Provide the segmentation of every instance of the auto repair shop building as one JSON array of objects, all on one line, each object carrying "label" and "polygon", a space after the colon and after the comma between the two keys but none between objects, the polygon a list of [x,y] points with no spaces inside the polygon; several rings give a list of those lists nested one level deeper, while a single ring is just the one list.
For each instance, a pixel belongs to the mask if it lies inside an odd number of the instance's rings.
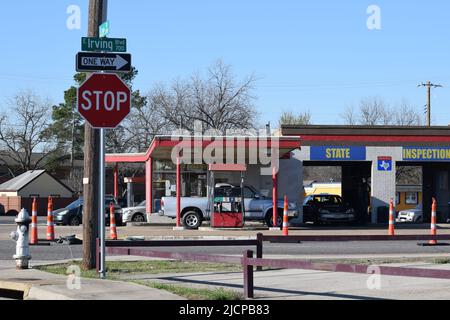
[{"label": "auto repair shop building", "polygon": [[293,158],[299,161],[302,171],[304,166],[342,166],[342,195],[345,201],[355,208],[362,222],[386,222],[387,217],[386,209],[390,200],[396,198],[396,171],[398,166],[414,166],[422,168],[424,221],[430,222],[432,197],[436,197],[438,208],[438,221],[445,222],[449,217],[450,189],[449,185],[450,163],[450,127],[422,127],[366,126],[309,126],[285,125],[281,131],[283,136],[295,136],[301,138],[301,149],[293,152]]},{"label": "auto repair shop building", "polygon": [[[424,221],[430,222],[432,197],[436,198],[438,206],[438,221],[443,222],[449,218],[450,189],[449,185],[450,163],[450,127],[336,126],[308,126],[288,125],[282,127],[279,142],[280,167],[276,175],[261,177],[259,165],[249,166],[246,179],[248,184],[252,185],[270,197],[276,193],[279,198],[286,195],[301,208],[304,196],[303,181],[303,169],[307,166],[339,166],[342,170],[342,198],[356,210],[360,223],[386,223],[388,218],[387,209],[390,200],[396,198],[396,171],[399,166],[422,167],[422,188],[424,215]],[[106,156],[106,162],[115,165],[115,184],[114,193],[118,195],[118,182],[117,163],[145,163],[145,177],[140,178],[145,185],[147,204],[147,213],[155,212],[155,201],[166,195],[177,195],[175,184],[180,184],[180,196],[206,196],[206,165],[182,164],[178,167],[171,159],[171,151],[179,143],[169,136],[158,136],[152,142],[147,152],[140,154],[111,154]],[[248,137],[244,139],[246,156],[259,145],[253,144],[253,138]],[[202,150],[209,147],[213,140],[208,139],[199,144]],[[229,148],[236,150],[240,148],[234,139]],[[221,182],[237,183],[226,175]],[[192,138],[188,143],[195,143],[197,138]],[[223,140],[231,137],[215,137]]]}]

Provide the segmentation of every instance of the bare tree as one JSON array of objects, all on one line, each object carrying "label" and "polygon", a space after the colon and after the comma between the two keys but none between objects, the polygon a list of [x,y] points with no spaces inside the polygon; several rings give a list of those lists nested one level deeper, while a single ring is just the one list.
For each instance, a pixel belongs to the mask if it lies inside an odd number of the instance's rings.
[{"label": "bare tree", "polygon": [[395,125],[402,126],[419,126],[423,124],[422,119],[419,113],[405,101],[404,100],[395,112],[393,112],[394,120],[393,120]]},{"label": "bare tree", "polygon": [[236,81],[230,67],[219,60],[210,67],[206,79],[197,73],[188,80],[175,80],[169,90],[163,86],[155,87],[150,94],[161,113],[162,117],[166,118],[170,124],[177,128],[193,131],[193,123],[197,121],[201,123],[203,132],[212,129],[218,130],[224,134],[229,129],[245,129],[254,128],[257,116],[253,103],[255,98],[252,94],[254,83],[256,79],[252,74],[240,82]]},{"label": "bare tree", "polygon": [[340,115],[346,124],[351,125],[357,125],[358,123],[358,115],[357,115],[354,107],[352,106],[347,106],[342,114]]},{"label": "bare tree", "polygon": [[387,125],[389,121],[388,110],[388,106],[379,98],[376,97],[372,98],[367,98],[361,101],[359,109],[360,113],[360,123],[362,124],[375,126],[376,125]]},{"label": "bare tree", "polygon": [[391,108],[380,98],[375,97],[362,99],[357,110],[351,106],[347,107],[341,117],[347,125],[357,125],[355,124],[375,126],[382,125],[410,126],[419,125],[422,123],[420,114],[404,100],[399,106]]},{"label": "bare tree", "polygon": [[45,132],[49,124],[51,105],[48,101],[44,101],[32,92],[28,91],[19,93],[10,100],[10,110],[0,116],[0,161],[10,168],[11,164],[23,171],[33,170],[44,166],[47,159],[58,151],[56,144],[46,138]]},{"label": "bare tree", "polygon": [[309,125],[311,124],[311,120],[312,116],[309,110],[304,112],[297,115],[295,114],[291,111],[286,111],[281,114],[279,121],[279,126],[286,125]]},{"label": "bare tree", "polygon": [[151,144],[151,142],[156,135],[167,133],[174,127],[167,119],[163,117],[159,109],[160,105],[160,94],[158,91],[154,91],[146,97],[146,102],[141,106],[132,109],[130,114],[125,121],[124,127],[125,133],[128,138],[127,142],[134,152],[145,152]]}]

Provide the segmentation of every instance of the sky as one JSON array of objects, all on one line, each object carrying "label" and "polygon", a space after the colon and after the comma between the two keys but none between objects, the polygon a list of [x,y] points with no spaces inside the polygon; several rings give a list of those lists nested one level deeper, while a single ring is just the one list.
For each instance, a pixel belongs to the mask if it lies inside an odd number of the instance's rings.
[{"label": "sky", "polygon": [[[133,64],[140,72],[132,87],[145,93],[157,83],[169,83],[176,78],[185,78],[194,72],[203,71],[216,60],[221,59],[232,67],[238,80],[252,73],[258,78],[254,91],[260,124],[277,124],[282,111],[302,112],[309,109],[314,124],[344,124],[341,115],[347,106],[357,106],[360,100],[369,97],[380,97],[393,107],[405,100],[422,114],[426,99],[426,89],[416,87],[420,83],[430,81],[445,86],[432,91],[432,116],[434,125],[448,125],[450,121],[450,58],[450,0],[415,1],[407,0],[338,1],[328,0],[238,0],[217,1],[211,0],[159,0],[109,0],[108,20],[111,26],[109,37],[127,37],[128,51],[133,57]],[[21,90],[31,90],[58,103],[62,102],[64,90],[73,85],[76,53],[81,50],[81,38],[87,34],[88,0],[33,0],[11,1],[4,0],[0,12],[0,65],[0,111],[8,111],[8,99]],[[81,29],[68,29],[66,24],[69,16],[67,9],[71,4],[81,7]],[[366,25],[371,15],[366,12],[371,4],[380,8],[381,30],[370,30]]]}]

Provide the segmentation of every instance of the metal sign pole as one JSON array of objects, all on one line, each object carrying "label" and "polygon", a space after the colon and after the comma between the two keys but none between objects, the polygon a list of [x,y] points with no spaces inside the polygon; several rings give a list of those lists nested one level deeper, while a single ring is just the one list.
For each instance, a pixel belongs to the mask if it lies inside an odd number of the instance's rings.
[{"label": "metal sign pole", "polygon": [[99,201],[99,219],[100,219],[99,223],[100,247],[100,278],[104,279],[106,277],[105,262],[105,140],[104,142],[105,129],[101,128],[100,131],[100,150],[99,154],[100,158],[99,164],[100,164],[99,173],[100,177],[99,180],[99,190],[100,194]]}]

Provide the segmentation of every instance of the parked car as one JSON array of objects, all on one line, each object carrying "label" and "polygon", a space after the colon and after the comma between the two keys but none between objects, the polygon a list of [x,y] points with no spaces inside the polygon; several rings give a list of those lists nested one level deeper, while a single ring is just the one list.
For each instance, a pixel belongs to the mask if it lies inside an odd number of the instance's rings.
[{"label": "parked car", "polygon": [[144,200],[136,206],[134,207],[127,207],[122,209],[123,214],[122,218],[124,223],[131,222],[145,222],[147,221],[146,212],[146,201]]},{"label": "parked car", "polygon": [[398,213],[396,221],[401,223],[402,222],[409,222],[414,223],[423,222],[423,213],[422,204],[417,205],[414,209],[403,210]]},{"label": "parked car", "polygon": [[[55,224],[60,225],[66,225],[77,226],[82,224],[83,202],[83,198],[79,198],[64,208],[53,211],[54,216],[54,220]],[[120,206],[115,198],[111,196],[105,196],[105,221],[106,225],[110,225],[110,210],[109,206],[112,201],[114,204],[114,211],[115,215],[116,225],[119,226],[123,225],[122,218],[122,210]]]},{"label": "parked car", "polygon": [[339,195],[321,194],[316,195],[311,195],[306,197],[303,204],[303,208],[304,222],[312,222],[316,224],[338,222],[356,222],[356,217],[355,210],[345,203]]},{"label": "parked car", "polygon": [[[245,221],[262,221],[270,227],[272,227],[272,208],[273,206],[272,199],[264,196],[257,190],[251,186],[244,186]],[[204,220],[210,220],[210,212],[207,210],[208,206],[208,197],[181,197],[181,219],[184,226],[189,229],[195,229],[201,226]],[[171,218],[176,218],[176,197],[163,197],[161,200],[161,207],[160,214]],[[290,201],[288,209],[288,215],[290,219],[297,217],[299,212],[296,204]],[[277,225],[281,227],[284,203],[280,198],[277,202],[278,212],[278,216]],[[215,188],[234,188],[229,184],[217,184]]]}]

